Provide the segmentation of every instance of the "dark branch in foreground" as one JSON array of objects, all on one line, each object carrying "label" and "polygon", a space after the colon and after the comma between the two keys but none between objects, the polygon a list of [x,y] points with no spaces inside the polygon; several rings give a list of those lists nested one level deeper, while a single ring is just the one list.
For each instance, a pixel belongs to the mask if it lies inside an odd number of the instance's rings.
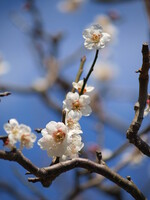
[{"label": "dark branch in foreground", "polygon": [[37,181],[41,182],[43,186],[48,187],[51,185],[52,181],[56,178],[61,174],[65,172],[69,171],[75,168],[82,168],[86,169],[91,172],[99,174],[105,177],[119,186],[125,190],[136,199],[139,200],[144,200],[146,199],[139,189],[136,187],[134,183],[122,177],[118,174],[107,167],[106,165],[102,164],[98,164],[94,162],[87,159],[79,158],[74,159],[59,163],[48,167],[40,168],[37,167],[28,159],[18,150],[14,149],[14,150],[10,152],[0,151],[0,159],[8,160],[10,161],[14,161],[18,163],[23,167],[29,172],[36,176],[37,177],[30,179],[31,178],[27,179],[31,182],[37,182]]},{"label": "dark branch in foreground", "polygon": [[143,60],[142,68],[138,71],[140,72],[139,79],[139,96],[138,101],[135,105],[134,109],[135,111],[135,115],[133,120],[128,130],[127,131],[127,138],[128,138],[130,143],[134,144],[142,153],[150,157],[150,146],[139,137],[141,136],[137,135],[137,134],[141,126],[143,119],[144,110],[146,105],[147,95],[148,81],[149,77],[148,73],[149,69],[149,49],[147,44],[145,43],[142,48]]}]

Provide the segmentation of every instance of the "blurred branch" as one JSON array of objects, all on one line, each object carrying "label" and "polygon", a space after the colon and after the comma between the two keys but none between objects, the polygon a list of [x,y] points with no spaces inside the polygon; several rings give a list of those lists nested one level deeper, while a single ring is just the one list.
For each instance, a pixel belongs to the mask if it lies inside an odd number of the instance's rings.
[{"label": "blurred branch", "polygon": [[144,196],[141,192],[135,185],[134,183],[126,179],[125,179],[115,172],[110,169],[104,164],[98,164],[94,162],[87,159],[80,158],[76,158],[71,160],[59,163],[48,167],[40,168],[37,167],[21,153],[21,151],[14,149],[13,151],[9,152],[7,152],[0,150],[0,159],[8,160],[10,161],[14,161],[18,163],[28,171],[35,175],[36,177],[37,178],[28,179],[29,181],[34,182],[40,181],[41,182],[43,186],[48,187],[56,177],[63,173],[79,167],[82,168],[89,170],[91,172],[99,174],[105,177],[119,186],[125,190],[136,199],[139,200],[145,200]]},{"label": "blurred branch", "polygon": [[144,0],[147,13],[148,17],[149,25],[149,30],[150,28],[150,1],[148,0]]},{"label": "blurred branch", "polygon": [[24,196],[26,195],[22,193],[16,189],[16,186],[13,187],[13,185],[8,183],[7,181],[7,183],[3,181],[0,181],[0,190],[3,191],[4,191],[12,197],[14,197],[14,199],[18,200],[22,199],[20,200],[29,200],[30,198],[26,196]]},{"label": "blurred branch", "polygon": [[[83,68],[86,60],[86,58],[84,55],[81,59],[80,66],[75,80],[76,83],[79,81],[81,76],[83,72]],[[72,91],[73,92],[75,92],[75,88],[73,86]]]},{"label": "blurred branch", "polygon": [[147,97],[148,80],[149,76],[148,74],[149,68],[149,49],[147,44],[145,43],[144,43],[142,48],[143,60],[142,68],[138,71],[140,72],[139,79],[139,96],[138,101],[135,105],[134,109],[135,111],[135,115],[133,120],[128,130],[127,131],[127,137],[130,143],[134,144],[142,153],[150,157],[150,146],[140,138],[137,134],[141,126],[143,119],[144,110],[146,105]]},{"label": "blurred branch", "polygon": [[47,198],[41,193],[39,189],[38,189],[32,184],[31,184],[25,180],[25,179],[20,173],[17,169],[18,168],[13,168],[13,171],[15,175],[21,183],[25,186],[38,198],[40,198],[40,200],[47,200]]},{"label": "blurred branch", "polygon": [[0,97],[3,97],[8,96],[12,93],[8,92],[2,92],[4,93],[0,93]]}]

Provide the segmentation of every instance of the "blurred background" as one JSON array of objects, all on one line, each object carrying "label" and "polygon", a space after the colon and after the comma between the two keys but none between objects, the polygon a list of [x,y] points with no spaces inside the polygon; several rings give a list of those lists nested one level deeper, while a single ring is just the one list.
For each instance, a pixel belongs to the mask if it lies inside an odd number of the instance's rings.
[{"label": "blurred background", "polygon": [[[111,35],[112,39],[105,49],[100,50],[99,57],[92,75],[89,80],[88,84],[95,86],[95,92],[92,97],[92,104],[93,112],[90,117],[83,117],[80,122],[83,132],[83,140],[85,145],[81,156],[95,160],[95,151],[99,148],[102,152],[103,158],[109,167],[111,167],[124,177],[130,175],[132,179],[145,195],[150,199],[149,187],[150,179],[150,164],[148,158],[142,155],[131,145],[126,145],[123,152],[120,150],[116,157],[112,158],[113,153],[126,142],[126,132],[134,116],[134,112],[133,108],[138,96],[138,75],[134,72],[141,67],[142,61],[141,47],[144,42],[149,42],[149,23],[147,11],[148,5],[146,0],[105,0],[50,0],[34,0],[25,1],[21,0],[5,1],[0,0],[0,91],[10,91],[12,95],[2,98],[0,104],[0,134],[5,136],[3,126],[10,118],[16,118],[19,123],[23,123],[31,127],[33,131],[37,128],[44,128],[49,121],[61,121],[61,116],[62,102],[65,98],[66,93],[70,91],[80,65],[81,58],[85,55],[86,57],[82,78],[85,76],[91,65],[94,58],[95,51],[87,51],[84,47],[84,42],[82,35],[83,30],[93,23],[98,23],[102,25],[105,31]],[[27,182],[26,171],[16,163],[0,160],[0,200],[25,199],[62,200],[78,199],[87,200],[91,198],[95,200],[102,199],[108,200],[113,199],[133,199],[127,193],[121,190],[108,181],[104,180],[101,176],[90,175],[81,170],[74,170],[64,174],[57,178],[49,188],[45,188],[39,183],[32,184]],[[22,153],[36,165],[40,167],[48,166],[52,161],[47,155],[46,151],[42,151],[36,143],[31,150],[24,149]],[[141,130],[149,125],[149,116],[147,116],[144,121]],[[143,135],[148,142],[148,134]],[[0,146],[3,150],[4,148],[1,141]],[[41,135],[36,133],[39,140]]]}]

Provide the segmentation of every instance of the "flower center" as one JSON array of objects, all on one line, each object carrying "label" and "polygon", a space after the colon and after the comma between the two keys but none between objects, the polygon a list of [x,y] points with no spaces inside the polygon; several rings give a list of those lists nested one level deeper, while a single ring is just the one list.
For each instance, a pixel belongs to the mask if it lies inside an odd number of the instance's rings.
[{"label": "flower center", "polygon": [[30,134],[23,134],[21,137],[21,142],[26,143],[28,143],[30,140]]},{"label": "flower center", "polygon": [[80,104],[78,99],[77,101],[75,101],[72,105],[72,109],[75,110],[80,110]]},{"label": "flower center", "polygon": [[97,34],[93,33],[91,39],[94,43],[98,43],[100,40],[102,35],[101,34]]},{"label": "flower center", "polygon": [[[86,89],[84,87],[83,94],[87,93],[86,92]],[[82,88],[78,88],[78,91],[80,95],[81,89]]]},{"label": "flower center", "polygon": [[71,118],[67,120],[67,124],[69,128],[72,128],[74,124],[74,122]]},{"label": "flower center", "polygon": [[17,127],[13,127],[15,128],[12,128],[12,133],[13,135],[17,135],[19,130]]},{"label": "flower center", "polygon": [[66,134],[62,131],[60,130],[59,130],[53,134],[54,140],[56,143],[62,143],[64,139]]}]

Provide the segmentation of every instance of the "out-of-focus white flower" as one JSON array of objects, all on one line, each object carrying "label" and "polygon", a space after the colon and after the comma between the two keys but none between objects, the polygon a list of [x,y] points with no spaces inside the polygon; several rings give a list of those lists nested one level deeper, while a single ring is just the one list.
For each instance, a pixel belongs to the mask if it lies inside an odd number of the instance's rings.
[{"label": "out-of-focus white flower", "polygon": [[89,107],[90,101],[90,97],[87,95],[83,95],[79,96],[79,95],[76,91],[76,93],[69,92],[66,97],[66,98],[63,102],[63,108],[68,110],[69,111],[73,110],[75,112],[80,116],[78,117],[84,116],[88,116],[90,115],[92,111],[90,105]]},{"label": "out-of-focus white flower", "polygon": [[0,75],[6,74],[9,70],[9,65],[7,61],[4,61],[4,60],[0,54]]},{"label": "out-of-focus white flower", "polygon": [[75,129],[80,130],[81,128],[79,123],[78,122],[80,118],[80,117],[77,113],[72,110],[66,114],[66,124],[68,128],[72,130],[73,129]]},{"label": "out-of-focus white flower", "polygon": [[103,82],[112,80],[112,79],[116,77],[118,72],[117,69],[117,67],[113,65],[113,64],[106,61],[107,62],[101,61],[98,63],[97,63],[93,72],[93,76],[98,80]]},{"label": "out-of-focus white flower", "polygon": [[147,100],[147,105],[144,111],[144,117],[146,117],[150,112],[150,94]]},{"label": "out-of-focus white flower", "polygon": [[48,78],[47,80],[44,76],[44,78],[39,78],[34,81],[32,85],[32,88],[37,91],[39,92],[46,91],[48,89],[49,85]]},{"label": "out-of-focus white flower", "polygon": [[14,144],[19,140],[19,132],[20,130],[18,121],[15,119],[10,119],[8,123],[4,124],[4,129],[8,135],[9,143],[13,145]]},{"label": "out-of-focus white flower", "polygon": [[[79,94],[80,93],[83,85],[83,80],[80,80],[78,83],[74,82],[72,84],[75,89],[78,90]],[[94,89],[95,88],[91,86],[87,86],[87,84],[86,84],[84,89],[83,94],[88,94],[89,95]]]},{"label": "out-of-focus white flower", "polygon": [[42,92],[47,90],[55,83],[56,79],[58,76],[58,63],[54,57],[53,57],[46,59],[44,62],[45,65],[47,69],[47,73],[46,73],[45,77],[41,77],[36,79],[33,83],[32,85],[32,89],[38,92]]},{"label": "out-of-focus white flower", "polygon": [[10,119],[8,123],[4,124],[4,129],[8,135],[8,139],[4,144],[4,146],[10,148],[10,149],[15,146],[15,145],[19,140],[21,149],[24,147],[28,148],[32,148],[33,146],[34,141],[35,143],[36,138],[35,134],[31,133],[31,131],[30,127],[23,124],[21,124],[19,125],[18,121],[15,119]]},{"label": "out-of-focus white flower", "polygon": [[91,50],[92,49],[99,49],[104,48],[106,43],[109,41],[110,41],[110,35],[107,33],[103,32],[103,27],[98,24],[94,24],[96,25],[93,25],[89,28],[84,30],[83,33],[83,37],[85,40],[84,45],[87,49]]},{"label": "out-of-focus white flower", "polygon": [[84,1],[85,0],[65,0],[61,2],[58,4],[58,9],[62,12],[67,13],[68,12],[72,12],[78,9]]},{"label": "out-of-focus white flower", "polygon": [[60,122],[57,123],[57,122],[52,121],[47,124],[45,129],[41,130],[43,131],[41,132],[43,137],[38,141],[38,145],[39,145],[41,149],[46,150],[49,157],[54,157],[54,156],[58,157],[62,157],[65,152],[67,147],[67,143],[68,133],[67,127],[64,123]]},{"label": "out-of-focus white flower", "polygon": [[29,148],[32,148],[33,146],[33,144],[36,140],[36,135],[31,132],[31,128],[28,126],[21,124],[20,127],[20,132],[19,136],[21,138],[19,138],[21,150],[23,147]]},{"label": "out-of-focus white flower", "polygon": [[118,34],[118,30],[116,26],[111,22],[110,18],[106,15],[97,15],[94,21],[94,23],[97,23],[102,26],[104,31],[111,35],[111,41],[115,41],[116,43],[118,36],[117,38]]},{"label": "out-of-focus white flower", "polygon": [[145,158],[143,154],[138,150],[136,148],[136,150],[131,153],[132,152],[126,152],[122,157],[122,161],[126,162],[129,161],[131,165],[137,166],[137,165],[141,164],[144,158]]},{"label": "out-of-focus white flower", "polygon": [[102,156],[103,160],[108,159],[112,154],[113,153],[110,149],[104,148],[102,151]]},{"label": "out-of-focus white flower", "polygon": [[79,151],[82,151],[80,150],[84,147],[84,143],[82,143],[81,139],[82,141],[82,139],[80,135],[75,133],[73,133],[71,134],[70,132],[68,140],[68,144],[67,149],[65,153],[65,156],[71,158],[75,158],[79,156]]}]

